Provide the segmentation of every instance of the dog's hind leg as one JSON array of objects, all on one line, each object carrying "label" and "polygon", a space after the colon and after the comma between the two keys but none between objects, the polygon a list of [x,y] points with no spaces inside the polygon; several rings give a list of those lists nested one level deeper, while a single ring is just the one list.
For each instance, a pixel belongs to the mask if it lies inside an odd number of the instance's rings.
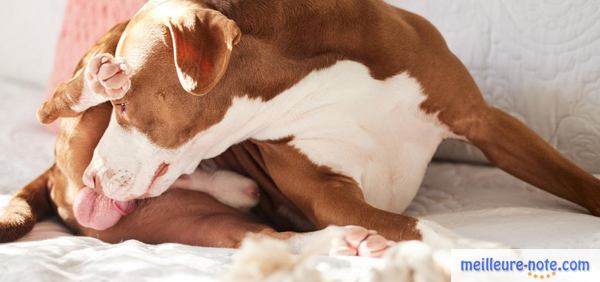
[{"label": "dog's hind leg", "polygon": [[466,137],[468,141],[478,147],[492,163],[509,173],[525,181],[550,193],[578,204],[586,208],[596,216],[600,216],[600,180],[596,178],[563,156],[529,128],[515,118],[500,110],[489,106],[483,106],[464,120],[470,120],[454,127],[455,131]]},{"label": "dog's hind leg", "polygon": [[449,54],[443,61],[448,67],[439,71],[439,85],[429,85],[426,90],[430,97],[420,106],[428,112],[438,113],[438,117],[441,122],[447,125],[454,135],[461,137],[479,148],[491,162],[512,175],[550,193],[578,204],[586,208],[594,215],[600,216],[600,180],[596,178],[563,156],[555,149],[525,125],[515,118],[500,110],[487,105],[474,81],[464,66],[454,56]]},{"label": "dog's hind leg", "polygon": [[434,57],[424,57],[423,60],[434,58],[427,67],[416,69],[411,72],[422,84],[423,90],[427,95],[427,99],[419,106],[427,113],[436,114],[439,121],[446,125],[453,135],[473,144],[479,148],[491,162],[512,175],[550,193],[578,204],[586,208],[595,215],[600,216],[600,180],[588,173],[566,158],[520,121],[506,113],[487,104],[474,80],[464,65],[447,48],[436,52]]}]

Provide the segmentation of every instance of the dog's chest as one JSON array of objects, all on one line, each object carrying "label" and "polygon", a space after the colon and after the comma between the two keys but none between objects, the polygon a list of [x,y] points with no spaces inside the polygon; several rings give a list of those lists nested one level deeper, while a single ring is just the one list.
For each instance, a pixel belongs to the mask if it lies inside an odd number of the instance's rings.
[{"label": "dog's chest", "polygon": [[267,102],[245,98],[235,99],[222,124],[245,121],[246,125],[242,135],[259,140],[277,140],[293,136],[291,144],[316,164],[326,166],[337,172],[353,178],[360,186],[368,202],[376,207],[395,212],[402,212],[408,205],[418,190],[426,168],[440,141],[450,133],[434,116],[425,114],[419,107],[425,97],[418,82],[407,74],[401,74],[383,81],[373,79],[364,65],[349,61],[342,61],[327,69],[313,72],[294,86]]}]

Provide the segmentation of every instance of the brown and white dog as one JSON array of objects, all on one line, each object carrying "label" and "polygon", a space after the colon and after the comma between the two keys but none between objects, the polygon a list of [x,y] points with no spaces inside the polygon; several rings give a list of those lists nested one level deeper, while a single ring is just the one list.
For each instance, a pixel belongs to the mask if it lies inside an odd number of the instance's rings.
[{"label": "brown and white dog", "polygon": [[[101,85],[94,76],[86,79],[94,91],[81,92],[81,86],[54,95],[38,112],[41,121],[50,122],[59,116],[73,115],[105,101],[112,101],[115,111],[84,175],[84,182],[99,189],[109,198],[122,201],[163,194],[180,175],[192,173],[201,161],[213,158],[222,168],[234,170],[250,177],[266,188],[265,195],[272,203],[259,205],[264,214],[282,214],[307,229],[352,224],[373,229],[394,240],[419,239],[432,243],[438,237],[426,223],[401,215],[416,194],[427,166],[441,141],[450,138],[472,143],[483,151],[490,161],[511,174],[544,190],[581,205],[595,215],[600,215],[600,181],[565,158],[519,121],[507,114],[486,104],[476,84],[464,66],[451,52],[435,27],[420,16],[393,7],[380,0],[154,0],[147,3],[128,24],[117,46],[116,59],[127,63],[126,70],[107,70],[108,75],[115,75],[115,84]],[[279,202],[291,203],[292,208],[280,209]]]},{"label": "brown and white dog", "polygon": [[[8,205],[6,212],[0,216],[0,243],[13,241],[23,236],[31,230],[36,222],[55,214],[75,233],[115,243],[130,239],[134,239],[149,243],[163,243],[172,242],[211,247],[238,247],[247,234],[252,233],[286,240],[297,252],[309,242],[327,242],[332,241],[340,243],[326,246],[324,253],[340,255],[380,256],[389,243],[381,236],[360,227],[333,227],[320,232],[301,234],[290,232],[278,232],[246,212],[258,203],[259,192],[256,183],[250,179],[228,171],[212,169],[206,165],[195,170],[191,175],[181,177],[171,186],[171,190],[160,197],[135,201],[114,201],[86,186],[82,182],[83,173],[92,158],[93,151],[108,125],[112,110],[110,103],[104,103],[89,109],[74,117],[66,117],[61,120],[55,151],[56,162],[51,168],[18,192]],[[60,96],[69,89],[82,87],[85,77],[99,77],[102,84],[115,85],[128,82],[112,75],[103,79],[108,70],[120,69],[120,65],[111,62],[112,55],[105,52],[113,53],[126,24],[119,24],[91,48],[81,61],[73,79],[63,84],[55,90],[55,96]]]}]

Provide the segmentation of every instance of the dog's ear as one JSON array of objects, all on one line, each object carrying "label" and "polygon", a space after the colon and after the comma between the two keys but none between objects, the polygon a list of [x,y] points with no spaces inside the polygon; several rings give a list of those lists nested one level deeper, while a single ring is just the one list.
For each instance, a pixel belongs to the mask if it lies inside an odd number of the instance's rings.
[{"label": "dog's ear", "polygon": [[233,46],[239,42],[242,33],[236,23],[217,11],[206,9],[200,9],[194,13],[190,13],[173,18],[168,21],[168,26],[171,37],[175,62],[179,79],[182,86],[187,92],[197,96],[205,95],[213,89],[223,76],[228,66]]}]

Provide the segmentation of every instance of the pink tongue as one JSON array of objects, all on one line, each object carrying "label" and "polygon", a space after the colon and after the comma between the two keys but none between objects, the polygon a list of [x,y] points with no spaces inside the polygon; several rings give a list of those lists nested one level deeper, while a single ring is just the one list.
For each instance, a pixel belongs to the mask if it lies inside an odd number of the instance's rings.
[{"label": "pink tongue", "polygon": [[77,194],[73,207],[75,216],[77,220],[82,226],[98,230],[104,230],[113,226],[124,216],[134,211],[136,207],[135,201],[120,202],[112,200],[104,196],[97,193],[92,188],[84,188]]}]

